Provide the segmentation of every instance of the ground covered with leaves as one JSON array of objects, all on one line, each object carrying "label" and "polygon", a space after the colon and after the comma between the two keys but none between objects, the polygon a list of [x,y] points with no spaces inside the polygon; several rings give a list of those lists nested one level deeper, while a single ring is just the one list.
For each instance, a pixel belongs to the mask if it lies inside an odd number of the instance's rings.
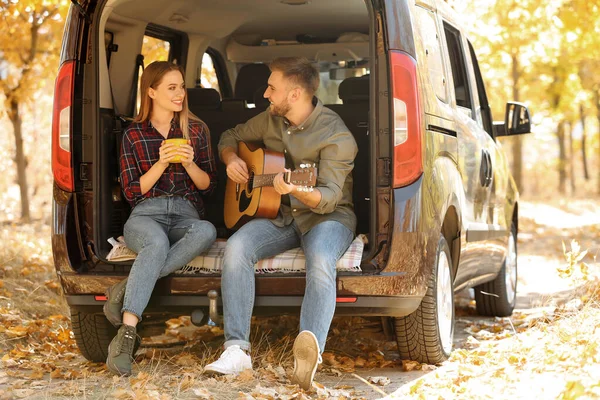
[{"label": "ground covered with leaves", "polygon": [[[69,315],[52,264],[49,226],[40,222],[26,225],[4,224],[0,228],[0,399],[27,398],[150,399],[286,399],[437,398],[441,399],[458,398],[600,398],[600,311],[596,277],[598,266],[596,256],[600,247],[600,231],[591,214],[600,214],[597,203],[582,201],[565,205],[524,203],[520,222],[519,257],[520,269],[518,310],[511,318],[485,319],[475,315],[474,305],[468,291],[458,296],[455,350],[450,359],[439,367],[399,360],[395,342],[385,335],[379,319],[336,318],[330,333],[327,347],[312,390],[307,392],[289,383],[292,368],[291,347],[297,333],[298,319],[293,317],[255,319],[252,333],[254,370],[235,377],[208,378],[202,374],[204,366],[218,357],[224,333],[217,327],[194,327],[186,315],[167,322],[164,334],[145,340],[137,354],[134,375],[128,378],[111,376],[103,364],[88,363],[79,353],[70,328]],[[557,212],[567,212],[571,222],[564,227],[553,222]]]}]

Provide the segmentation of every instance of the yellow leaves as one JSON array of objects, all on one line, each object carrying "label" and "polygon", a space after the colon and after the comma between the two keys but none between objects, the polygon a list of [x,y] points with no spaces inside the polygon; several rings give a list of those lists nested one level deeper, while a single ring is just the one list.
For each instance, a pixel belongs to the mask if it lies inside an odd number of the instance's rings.
[{"label": "yellow leaves", "polygon": [[410,387],[410,393],[411,395],[415,395],[418,394],[420,389],[423,385],[424,381],[423,379],[418,379],[417,382]]},{"label": "yellow leaves", "polygon": [[[560,277],[565,278],[573,277],[573,278],[581,280],[585,282],[589,281],[589,266],[585,263],[579,263],[587,254],[588,250],[582,251],[579,243],[575,240],[571,240],[571,250],[567,251],[564,241],[562,244],[563,251],[566,261],[566,265],[563,267],[558,267],[557,271]],[[578,266],[580,273],[576,274]]]},{"label": "yellow leaves", "polygon": [[576,400],[582,397],[586,394],[586,388],[581,382],[577,380],[578,381],[571,381],[567,382],[565,390],[561,394],[560,400]]},{"label": "yellow leaves", "polygon": [[29,332],[29,328],[25,326],[15,326],[17,327],[12,327],[8,329],[5,329],[3,333],[9,338],[18,338],[27,336]]},{"label": "yellow leaves", "polygon": [[49,289],[58,291],[59,287],[59,285],[58,281],[54,280],[48,280],[44,282],[44,285]]},{"label": "yellow leaves", "polygon": [[184,353],[176,357],[176,361],[174,362],[178,365],[183,366],[193,366],[200,365],[200,360],[195,356],[191,354],[186,354]]},{"label": "yellow leaves", "polygon": [[254,375],[252,370],[251,369],[247,369],[243,371],[238,375],[237,380],[242,383],[245,383],[250,382],[254,380]]},{"label": "yellow leaves", "polygon": [[525,364],[527,360],[525,356],[510,355],[508,359],[509,364],[516,366]]}]

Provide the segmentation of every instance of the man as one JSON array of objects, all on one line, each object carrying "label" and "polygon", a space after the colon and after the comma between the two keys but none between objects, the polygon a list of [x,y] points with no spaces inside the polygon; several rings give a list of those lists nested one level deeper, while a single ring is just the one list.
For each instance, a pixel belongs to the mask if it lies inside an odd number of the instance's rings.
[{"label": "man", "polygon": [[306,257],[306,287],[300,315],[300,332],[293,346],[295,365],[292,381],[309,390],[322,353],[336,305],[336,263],[345,252],[353,239],[356,223],[352,202],[352,171],[357,150],[355,139],[337,114],[326,108],[314,95],[319,85],[319,72],[307,59],[291,57],[275,59],[270,65],[271,73],[264,96],[270,103],[269,109],[246,122],[223,133],[219,145],[220,159],[226,164],[228,178],[237,183],[246,183],[249,177],[247,165],[236,155],[238,142],[262,141],[267,149],[285,153],[288,168],[293,169],[304,163],[317,164],[318,172],[317,186],[313,192],[300,191],[295,185],[285,183],[282,172],[274,179],[274,189],[283,196],[278,216],[275,220],[257,219],[250,221],[228,239],[223,261],[222,290],[224,314],[225,350],[218,360],[204,368],[208,373],[237,374],[246,369],[251,369],[249,334],[255,294],[254,263],[301,245]]}]

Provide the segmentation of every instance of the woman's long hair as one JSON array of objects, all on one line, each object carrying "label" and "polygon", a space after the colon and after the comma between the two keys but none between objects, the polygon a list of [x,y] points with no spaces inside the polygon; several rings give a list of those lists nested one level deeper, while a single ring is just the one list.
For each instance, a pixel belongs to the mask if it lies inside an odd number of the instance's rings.
[{"label": "woman's long hair", "polygon": [[[144,122],[149,120],[152,112],[153,102],[149,95],[149,88],[156,89],[161,82],[165,74],[172,71],[179,71],[185,80],[184,70],[178,65],[165,61],[157,61],[148,65],[142,74],[140,87],[141,101],[140,110],[137,116],[135,117],[134,122]],[[184,138],[189,139],[189,120],[199,121],[199,118],[189,111],[187,92],[183,101],[181,112],[175,112],[175,118],[179,123]]]}]

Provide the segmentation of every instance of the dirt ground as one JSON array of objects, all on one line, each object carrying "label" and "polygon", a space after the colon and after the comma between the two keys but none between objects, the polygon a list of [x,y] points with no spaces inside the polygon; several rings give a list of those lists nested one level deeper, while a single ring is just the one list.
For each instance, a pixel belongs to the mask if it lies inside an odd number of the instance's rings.
[{"label": "dirt ground", "polygon": [[[165,334],[145,342],[137,354],[134,376],[126,378],[112,376],[103,365],[87,362],[78,352],[69,328],[68,313],[52,268],[49,226],[41,223],[2,226],[0,264],[0,399],[81,399],[291,399],[328,398],[348,399],[407,398],[557,398],[571,383],[567,377],[547,385],[529,385],[527,395],[519,391],[519,378],[510,378],[499,392],[488,379],[509,370],[492,360],[496,353],[516,375],[536,360],[505,354],[526,354],[511,347],[517,345],[525,347],[529,337],[552,335],[546,325],[556,319],[559,311],[577,313],[583,306],[573,301],[580,298],[581,276],[561,277],[558,270],[566,268],[565,252],[578,253],[571,248],[573,238],[587,254],[581,259],[593,272],[599,269],[597,256],[600,249],[600,202],[582,199],[562,202],[521,202],[519,233],[519,272],[517,309],[512,318],[495,319],[476,317],[470,291],[464,291],[457,296],[457,318],[454,343],[456,350],[449,361],[440,366],[423,365],[399,360],[395,342],[386,337],[378,319],[336,318],[331,329],[324,361],[317,372],[314,389],[306,393],[290,383],[288,377],[292,369],[291,346],[297,331],[298,320],[294,317],[255,319],[252,333],[254,372],[236,377],[208,378],[202,374],[202,367],[218,356],[223,339],[222,330],[215,327],[193,327],[186,316],[169,321]],[[537,376],[545,376],[547,362],[542,360],[534,367],[541,371]],[[598,366],[600,361],[593,352],[591,363]],[[510,353],[502,352],[510,347]]]}]

